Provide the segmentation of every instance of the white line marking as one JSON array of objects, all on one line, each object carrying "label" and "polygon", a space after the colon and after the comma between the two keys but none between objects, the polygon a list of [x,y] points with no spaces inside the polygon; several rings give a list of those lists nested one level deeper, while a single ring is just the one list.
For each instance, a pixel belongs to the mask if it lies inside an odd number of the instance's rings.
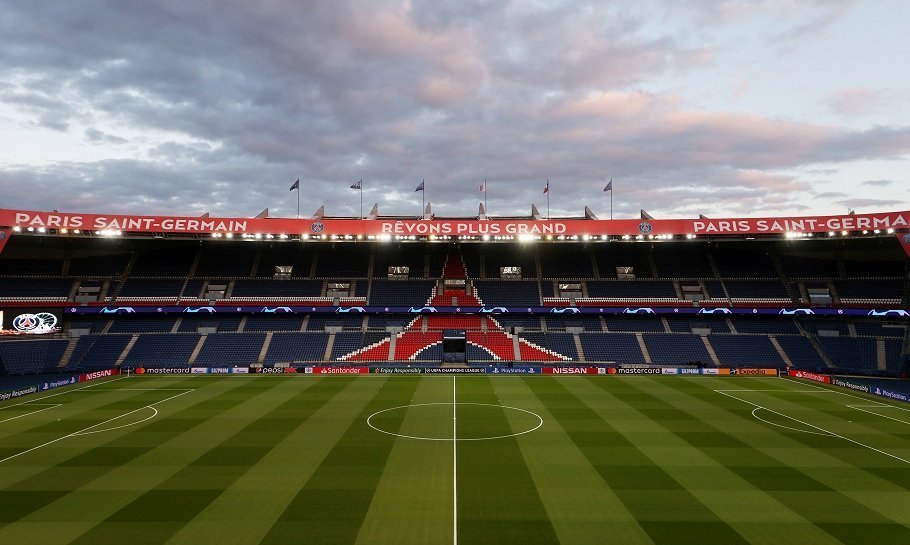
[{"label": "white line marking", "polygon": [[760,405],[737,397],[721,391],[717,391],[723,395],[776,414],[783,417],[800,423],[804,425],[826,433],[833,437],[838,438],[874,451],[910,465],[910,460],[905,459],[849,438],[835,433],[825,429],[789,416]]},{"label": "white line marking", "polygon": [[838,393],[831,390],[801,390],[779,389],[715,389],[716,392],[770,392],[793,393]]},{"label": "white line marking", "polygon": [[828,433],[824,433],[807,430],[804,430],[787,426],[766,420],[757,415],[756,412],[760,410],[768,410],[762,407],[755,407],[751,413],[756,419],[771,425],[787,429],[798,432],[819,435],[823,436],[834,437]]},{"label": "white line marking", "polygon": [[455,377],[453,374],[452,379],[453,392],[452,395],[452,405],[453,435],[452,439],[453,451],[453,541],[454,545],[458,544],[457,519],[457,441],[457,417],[456,384]]},{"label": "white line marking", "polygon": [[[107,423],[124,417],[144,409],[152,408],[156,405],[186,394],[196,389],[187,389],[181,393],[174,395],[154,403],[149,404],[140,408],[92,425],[77,431],[47,442],[10,456],[0,459],[0,463],[2,463],[28,453],[71,437],[82,435],[89,435],[88,431]],[[126,426],[119,426],[111,429],[117,429]],[[136,423],[144,422],[149,419],[145,419]],[[106,428],[98,431],[108,431]],[[157,409],[155,409],[155,415],[157,415]]]},{"label": "white line marking", "polygon": [[29,400],[23,401],[18,403],[0,406],[0,409],[17,406],[25,404],[30,404],[37,401],[82,390],[103,384],[108,384],[108,383],[128,378],[127,376],[123,376],[111,380],[94,382],[94,383],[79,388],[67,389],[64,391]]},{"label": "white line marking", "polygon": [[396,433],[385,430],[375,426],[372,422],[373,417],[389,411],[414,407],[438,405],[450,405],[450,402],[436,402],[432,403],[425,403],[405,405],[388,408],[376,412],[370,415],[367,419],[368,426],[381,433],[398,437],[412,439],[432,441],[478,441],[500,439],[522,435],[532,432],[540,428],[543,423],[542,417],[536,413],[528,410],[505,405],[481,403],[463,402],[458,403],[458,405],[470,405],[495,407],[509,409],[529,414],[537,418],[539,422],[532,428],[519,432],[496,436],[467,438],[433,437],[415,436]]},{"label": "white line marking", "polygon": [[[848,405],[848,407],[864,412],[882,417],[888,419],[910,425],[910,422],[893,417],[881,414],[862,408],[860,408],[864,406],[856,405]],[[868,407],[883,408],[877,405],[867,406]],[[893,408],[898,408],[897,406]]]},{"label": "white line marking", "polygon": [[50,404],[44,408],[33,411],[16,416],[8,418],[4,420],[0,420],[0,423],[2,423],[17,419],[26,416],[34,414],[54,408],[59,406],[62,404]]},{"label": "white line marking", "polygon": [[858,396],[841,390],[840,387],[834,386],[833,385],[828,388],[813,384],[806,383],[787,377],[781,377],[782,379],[802,385],[808,386],[816,389],[850,397],[864,401],[887,406],[894,406],[889,404],[865,397]]},{"label": "white line marking", "polygon": [[[135,412],[148,408],[154,411],[152,415],[141,420],[109,428],[105,428],[89,431],[83,431],[74,433],[73,436],[81,436],[110,431],[136,425],[151,419],[158,415],[158,411],[155,407],[147,406],[136,410]],[[128,413],[107,421],[108,422],[118,419],[121,417],[132,413]]]}]

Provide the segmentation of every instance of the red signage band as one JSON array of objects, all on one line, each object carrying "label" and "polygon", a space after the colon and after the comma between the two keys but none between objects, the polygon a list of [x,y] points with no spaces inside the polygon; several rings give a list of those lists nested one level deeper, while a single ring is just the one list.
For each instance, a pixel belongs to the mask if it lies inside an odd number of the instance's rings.
[{"label": "red signage band", "polygon": [[543,236],[596,236],[764,234],[781,234],[791,232],[815,233],[863,230],[905,229],[910,227],[910,211],[889,212],[849,215],[764,218],[617,220],[556,219],[546,220],[473,220],[452,219],[412,220],[378,219],[373,220],[347,219],[231,218],[85,214],[0,209],[0,226],[24,229],[59,229],[99,231],[106,230],[140,233],[185,233],[204,234],[215,233],[291,235],[415,236]]}]

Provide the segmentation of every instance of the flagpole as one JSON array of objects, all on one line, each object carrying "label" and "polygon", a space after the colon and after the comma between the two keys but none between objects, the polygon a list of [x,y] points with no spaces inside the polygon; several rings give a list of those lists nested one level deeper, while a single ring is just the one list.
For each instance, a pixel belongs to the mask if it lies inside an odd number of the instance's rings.
[{"label": "flagpole", "polygon": [[363,182],[361,178],[360,183],[360,219],[363,219]]},{"label": "flagpole", "polygon": [[[610,218],[612,221],[613,217],[613,194],[614,190],[611,184],[610,192]],[[611,183],[612,183],[612,177],[611,179]]]},{"label": "flagpole", "polygon": [[296,190],[297,196],[297,219],[299,219],[300,215],[300,192],[299,185]]},{"label": "flagpole", "polygon": [[487,181],[485,178],[484,183],[484,204],[485,214],[489,215],[489,213],[487,201],[488,189]]},{"label": "flagpole", "polygon": [[547,178],[547,185],[546,183],[547,193],[547,218],[549,221],[550,217],[550,196],[549,181]]},{"label": "flagpole", "polygon": [[422,184],[421,184],[423,188],[421,192],[422,196],[422,206],[420,216],[421,214],[421,218],[425,218],[425,196],[426,192],[425,187],[425,178],[422,179]]}]

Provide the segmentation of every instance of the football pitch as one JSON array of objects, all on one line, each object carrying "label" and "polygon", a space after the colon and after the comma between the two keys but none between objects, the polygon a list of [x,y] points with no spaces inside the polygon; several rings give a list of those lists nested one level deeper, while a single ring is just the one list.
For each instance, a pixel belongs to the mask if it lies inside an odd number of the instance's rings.
[{"label": "football pitch", "polygon": [[135,376],[91,383],[0,403],[0,543],[9,544],[421,544],[718,544],[793,545],[910,543],[910,407],[844,391],[779,378],[646,376],[370,376]]}]

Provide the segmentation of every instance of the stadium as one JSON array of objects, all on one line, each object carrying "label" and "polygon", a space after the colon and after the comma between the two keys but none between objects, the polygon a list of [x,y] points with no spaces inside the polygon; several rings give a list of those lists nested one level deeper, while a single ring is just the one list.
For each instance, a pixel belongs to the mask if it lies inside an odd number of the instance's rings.
[{"label": "stadium", "polygon": [[0,210],[0,360],[3,376],[0,461],[1,535],[17,543],[747,543],[890,543],[910,540],[908,409],[910,358],[910,211],[801,217],[598,220],[588,209],[582,218],[544,218],[535,209],[526,217],[397,216],[277,218],[191,217]]}]

